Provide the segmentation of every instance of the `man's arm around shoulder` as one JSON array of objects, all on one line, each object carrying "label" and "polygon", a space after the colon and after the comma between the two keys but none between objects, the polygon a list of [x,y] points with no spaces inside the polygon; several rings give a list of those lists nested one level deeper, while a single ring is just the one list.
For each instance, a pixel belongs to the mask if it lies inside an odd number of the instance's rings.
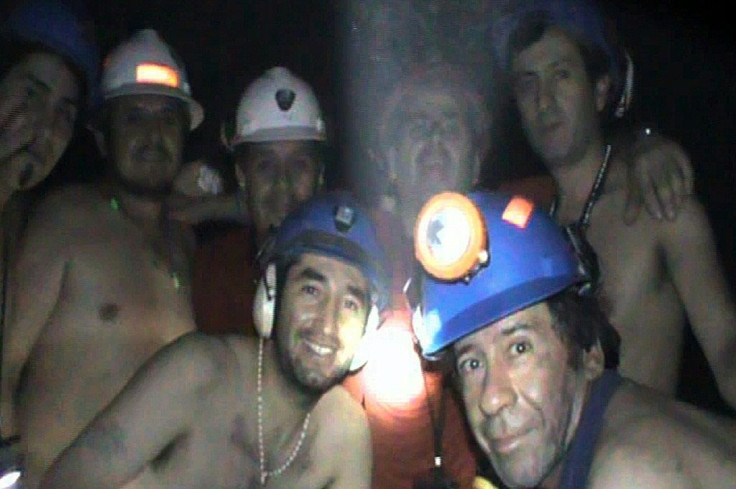
[{"label": "man's arm around shoulder", "polygon": [[194,417],[203,403],[207,403],[210,395],[223,377],[225,349],[220,339],[194,332],[183,336],[163,348],[139,370],[123,390],[83,431],[77,438],[56,460],[40,485],[41,489],[73,488],[82,489],[117,489],[134,478],[176,437],[188,431],[195,421]]},{"label": "man's arm around shoulder", "polygon": [[736,302],[726,277],[718,252],[714,235],[704,208],[693,196],[686,200],[676,220],[662,223],[662,241],[667,267],[667,273],[672,277],[694,333],[699,342],[714,373],[721,395],[736,410]]}]

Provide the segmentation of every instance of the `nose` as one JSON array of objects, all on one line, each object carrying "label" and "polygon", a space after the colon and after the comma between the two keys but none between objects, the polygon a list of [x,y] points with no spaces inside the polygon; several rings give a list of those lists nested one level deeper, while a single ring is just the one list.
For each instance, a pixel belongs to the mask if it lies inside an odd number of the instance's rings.
[{"label": "nose", "polygon": [[537,96],[537,104],[539,112],[545,112],[555,103],[556,85],[554,80],[542,80],[539,84]]},{"label": "nose", "polygon": [[492,366],[487,371],[484,379],[480,402],[480,408],[482,412],[488,416],[493,416],[498,414],[503,410],[513,405],[516,401],[517,396],[507,369],[502,364]]}]

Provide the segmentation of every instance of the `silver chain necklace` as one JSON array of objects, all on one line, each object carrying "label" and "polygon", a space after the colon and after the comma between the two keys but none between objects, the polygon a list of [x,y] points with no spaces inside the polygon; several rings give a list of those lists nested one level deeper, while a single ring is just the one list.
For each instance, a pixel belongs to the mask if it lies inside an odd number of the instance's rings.
[{"label": "silver chain necklace", "polygon": [[[606,145],[604,157],[600,167],[597,173],[591,190],[577,223],[581,229],[585,229],[589,226],[590,218],[593,208],[600,196],[605,178],[607,174],[612,148],[611,144]],[[559,202],[559,195],[555,197],[549,212],[549,216],[555,218]]]},{"label": "silver chain necklace", "polygon": [[288,468],[296,457],[300,449],[305,438],[309,423],[311,410],[305,417],[300,435],[296,444],[288,458],[279,468],[270,471],[266,469],[265,462],[265,455],[263,431],[263,406],[262,385],[263,357],[264,339],[260,337],[259,342],[258,362],[257,383],[258,417],[258,440],[260,471],[260,482],[262,487],[265,487],[268,478],[278,476]]}]

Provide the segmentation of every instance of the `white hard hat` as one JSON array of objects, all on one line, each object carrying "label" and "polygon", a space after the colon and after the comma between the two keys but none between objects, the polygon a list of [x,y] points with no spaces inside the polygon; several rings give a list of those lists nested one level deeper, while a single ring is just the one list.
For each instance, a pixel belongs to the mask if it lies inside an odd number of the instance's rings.
[{"label": "white hard hat", "polygon": [[148,94],[157,94],[175,97],[187,103],[190,113],[191,129],[195,129],[203,121],[204,113],[202,106],[191,97],[191,91],[184,66],[170,47],[164,42],[154,29],[145,29],[139,31],[112,51],[106,58],[103,64],[102,87],[102,95],[105,101],[123,95]]},{"label": "white hard hat", "polygon": [[326,141],[325,123],[316,97],[311,87],[284,67],[275,67],[268,70],[248,86],[241,97],[237,110],[235,135],[232,142],[232,146],[246,142],[260,142],[286,140],[305,140]]}]

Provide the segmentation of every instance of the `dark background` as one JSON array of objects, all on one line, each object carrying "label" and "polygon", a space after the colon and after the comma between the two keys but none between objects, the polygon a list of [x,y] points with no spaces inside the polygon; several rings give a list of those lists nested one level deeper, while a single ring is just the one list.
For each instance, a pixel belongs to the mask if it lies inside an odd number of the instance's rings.
[{"label": "dark background", "polygon": [[[205,155],[227,166],[227,161],[218,145],[220,122],[233,116],[239,96],[246,84],[270,67],[283,64],[313,85],[330,119],[338,119],[340,66],[338,62],[336,16],[347,0],[326,1],[292,0],[220,0],[176,1],[170,0],[86,1],[98,25],[98,33],[103,53],[140,27],[155,27],[185,60],[194,95],[206,109],[205,122],[193,133],[186,153],[191,160]],[[609,2],[605,4],[635,59],[636,73],[634,116],[641,121],[654,121],[662,132],[680,142],[691,156],[696,175],[696,190],[710,214],[729,280],[733,286],[736,268],[735,198],[736,188],[736,118],[732,115],[736,107],[736,52],[729,15],[714,3],[692,2],[677,6],[666,0]],[[689,335],[680,391],[680,397],[710,409],[731,413],[717,396],[712,378],[695,342]],[[89,179],[100,173],[100,165],[89,135],[83,130],[48,184],[54,184],[71,179]],[[535,164],[514,166],[518,174],[537,171]],[[19,2],[4,0],[2,14]],[[334,182],[344,178],[337,165]],[[337,141],[342,140],[338,126]]]}]

